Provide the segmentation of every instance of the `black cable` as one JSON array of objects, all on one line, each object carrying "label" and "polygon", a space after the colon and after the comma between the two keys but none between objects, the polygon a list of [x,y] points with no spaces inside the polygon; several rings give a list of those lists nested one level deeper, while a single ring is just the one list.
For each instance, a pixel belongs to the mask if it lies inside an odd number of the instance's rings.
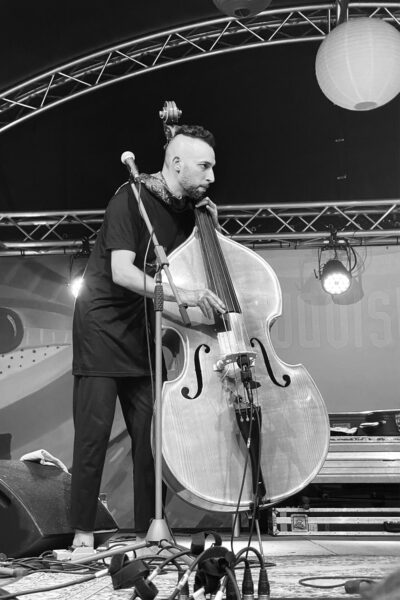
[{"label": "black cable", "polygon": [[[147,294],[146,277],[147,273],[146,272],[147,259],[148,255],[151,245],[152,240],[152,236],[149,231],[149,239],[147,243],[145,254],[143,260],[142,270],[143,272],[143,301],[145,317],[146,331],[146,338],[147,354],[150,373],[152,392],[152,397],[155,398],[155,390],[151,356],[151,348],[149,330],[148,323],[149,325],[148,316]],[[142,202],[141,197],[141,187],[142,183],[139,178],[138,187],[138,198],[136,199],[137,205],[138,203],[139,214],[141,214],[140,210],[140,206]],[[154,227],[153,230],[154,233]]]},{"label": "black cable", "polygon": [[[146,579],[146,584],[152,585],[152,581],[158,576],[172,571],[165,568],[168,563],[173,563],[178,572],[182,572],[181,566],[177,563],[176,559],[180,557],[189,553],[187,550],[183,550],[183,551],[165,558],[166,557],[157,556],[153,557],[159,559],[164,558],[160,565],[155,568],[149,575]],[[132,596],[129,600],[134,600],[138,595],[136,587]],[[176,588],[176,594],[172,597],[175,597],[178,593],[178,589]],[[149,560],[147,562],[148,566],[150,566]],[[141,559],[146,557],[140,557]]]},{"label": "black cable", "polygon": [[[31,556],[33,557],[28,557],[17,559],[11,559],[13,565],[14,564],[18,564],[16,565],[21,566],[25,567],[27,565],[25,564],[34,563],[40,563],[43,559],[40,557],[35,557]],[[34,571],[34,566],[30,564],[30,569],[31,567]]]},{"label": "black cable", "polygon": [[[234,532],[237,520],[239,516],[239,509],[242,496],[243,492],[246,475],[249,461],[250,452],[248,448],[246,448],[245,461],[241,483],[236,506],[234,519],[232,525],[230,543],[232,552],[233,552]],[[250,424],[249,433],[250,437],[252,424]]]},{"label": "black cable", "polygon": [[253,536],[254,532],[256,515],[257,507],[256,497],[256,493],[254,493],[253,498],[253,504],[251,514],[251,523],[249,531],[247,546],[249,547],[252,541]]},{"label": "black cable", "polygon": [[[237,564],[242,561],[246,561],[247,559],[247,554],[249,551],[254,553],[256,556],[260,567],[262,568],[266,567],[264,559],[260,552],[255,548],[251,546],[247,546],[249,547],[242,548],[236,555],[237,560],[235,564],[235,569]],[[241,558],[244,553],[246,553],[246,557],[245,558]]]},{"label": "black cable", "polygon": [[[19,567],[27,571],[26,575],[32,573],[39,572],[66,573],[81,572],[85,570],[89,572],[95,572],[102,569],[95,563],[90,564],[72,563],[69,561],[61,561],[45,559],[40,557],[37,558],[13,559],[7,562],[3,561],[0,565],[12,568]],[[31,564],[31,562],[38,563],[40,564]]]},{"label": "black cable", "polygon": [[[58,584],[50,586],[44,586],[46,587],[14,592],[16,593],[8,593],[4,595],[0,596],[2,600],[17,599],[18,596],[33,594],[41,592],[46,592],[73,586],[73,585],[77,585],[97,578],[99,576],[95,575],[88,575],[74,581],[70,581],[63,584]],[[105,575],[108,573],[104,573],[103,577]]]},{"label": "black cable", "polygon": [[[376,579],[382,579],[382,576],[374,577],[367,577],[363,578],[360,576],[356,577],[336,576],[315,576],[313,577],[309,577],[303,578],[298,581],[299,584],[304,586],[319,589],[331,589],[340,587],[344,587],[348,581],[354,581],[361,580],[371,582],[371,583],[376,582]],[[334,580],[339,579],[343,581],[339,584],[321,585],[306,583],[309,581],[322,580]]]},{"label": "black cable", "polygon": [[[54,558],[52,554],[50,554],[51,558],[43,558],[43,559],[47,565],[39,566],[35,567],[35,566],[29,564],[29,568],[39,571],[48,570],[53,570],[53,566],[56,567],[61,567],[65,570],[71,572],[75,570],[78,571],[82,571],[83,568],[89,571],[96,571],[101,569],[101,568],[94,559],[92,563],[82,563],[72,562],[69,560],[58,560]],[[26,566],[23,563],[22,566]]]},{"label": "black cable", "polygon": [[245,463],[242,477],[241,484],[238,496],[238,500],[236,506],[234,519],[232,524],[231,533],[231,537],[230,541],[231,549],[233,552],[234,531],[236,524],[237,520],[239,517],[239,509],[242,496],[248,466],[249,458],[249,452],[246,452]]},{"label": "black cable", "polygon": [[108,549],[112,549],[118,547],[120,545],[121,549],[125,546],[127,542],[131,542],[132,543],[137,540],[135,535],[125,535],[127,536],[122,536],[117,539],[116,539],[114,543],[109,543],[108,545]]},{"label": "black cable", "polygon": [[[248,537],[248,546],[250,546],[253,536],[256,517],[256,514],[259,509],[259,505],[257,493],[258,489],[258,483],[261,471],[261,444],[259,444],[256,475],[257,485],[256,490],[253,494],[253,505],[251,519],[251,524]],[[261,435],[261,425],[258,412],[254,410],[254,404],[252,401],[250,404],[250,423],[249,427],[248,440],[251,439],[253,423],[253,417],[254,413],[256,414],[258,430]],[[248,447],[246,457],[246,467],[247,469],[248,458],[250,454],[250,450]],[[231,541],[231,546],[233,550],[233,530],[232,532]],[[237,507],[239,506],[240,500],[239,496],[239,501]],[[244,483],[244,479],[243,477],[242,483]],[[240,493],[242,493],[242,487]]]},{"label": "black cable", "polygon": [[[262,423],[260,417],[260,415],[258,411],[254,411],[256,412],[256,416],[259,434],[259,440],[260,442],[258,446],[257,470],[257,483],[259,482],[261,471],[261,435]],[[260,409],[261,414],[262,416],[261,407]],[[258,490],[258,485],[257,488]],[[259,507],[259,502],[258,505]]]},{"label": "black cable", "polygon": [[[98,564],[98,561],[93,561],[89,563],[81,563],[77,562],[52,560],[53,561],[49,561],[49,566],[48,570],[52,571],[56,570],[52,566],[57,567],[61,566],[64,572],[70,572],[86,570],[90,572],[97,572],[103,568]],[[42,571],[45,569],[37,569]]]},{"label": "black cable", "polygon": [[[190,576],[191,576],[195,567],[198,563],[204,552],[196,558],[191,566],[187,568],[179,578],[178,582],[174,589],[168,597],[167,600],[174,600],[184,586],[189,583]],[[186,581],[182,584],[181,582],[184,577]],[[184,554],[190,554],[187,552],[182,552],[182,556]]]},{"label": "black cable", "polygon": [[[248,547],[251,544],[254,531],[255,522],[257,517],[256,513],[259,509],[259,505],[257,493],[258,489],[258,484],[260,476],[261,468],[261,443],[259,443],[258,455],[257,462],[257,478],[256,476],[257,483],[257,487],[255,492],[253,496],[253,506],[252,515],[251,522],[252,520],[251,527],[249,532],[248,541]],[[261,423],[259,417],[258,411],[255,411],[257,420],[258,428],[259,433],[261,438]],[[254,407],[252,403],[252,405],[251,419],[253,416]],[[250,438],[250,432],[249,435]]]},{"label": "black cable", "polygon": [[[166,559],[161,563],[160,568],[160,570],[163,570],[167,564],[171,562],[176,565],[176,567],[179,571],[179,566],[176,560],[182,556],[184,556],[190,554],[190,550],[183,550],[178,553],[174,554],[169,557],[162,557]],[[171,545],[172,549],[174,546]]]},{"label": "black cable", "polygon": [[[148,253],[149,253],[152,239],[150,235],[147,245],[143,261],[143,274],[144,292],[143,301],[145,317],[145,321],[147,356],[149,367],[151,381],[152,393],[153,400],[155,397],[155,386],[153,370],[153,366],[151,358],[151,348],[149,326],[148,303],[148,299],[146,294],[147,290],[146,283],[146,268]],[[139,199],[140,197],[141,185],[139,185]]]},{"label": "black cable", "polygon": [[225,566],[225,571],[233,587],[237,600],[241,600],[241,595],[234,573],[230,568],[226,567]]}]

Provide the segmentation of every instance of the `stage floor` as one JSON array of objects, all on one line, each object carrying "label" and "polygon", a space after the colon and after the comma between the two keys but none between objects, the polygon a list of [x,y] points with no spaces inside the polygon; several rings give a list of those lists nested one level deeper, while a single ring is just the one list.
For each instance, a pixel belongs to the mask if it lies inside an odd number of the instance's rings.
[{"label": "stage floor", "polygon": [[[326,600],[333,598],[360,598],[359,594],[349,594],[345,592],[344,582],[352,578],[365,578],[376,579],[385,577],[400,568],[400,537],[339,537],[298,538],[282,537],[276,538],[263,535],[263,550],[266,562],[275,565],[267,567],[271,590],[271,599],[287,600],[314,598]],[[64,588],[20,596],[30,600],[131,600],[133,589],[114,590],[109,574],[100,578]],[[0,579],[0,586],[4,592],[13,593],[24,592],[49,586],[54,586],[78,579],[83,575],[67,573],[37,572],[19,579]],[[171,568],[164,574],[160,574],[153,582],[159,591],[156,597],[160,600],[166,600],[174,590],[177,580],[177,571]],[[341,587],[323,589],[307,587],[298,583],[302,578],[321,578],[308,582],[314,585],[325,586],[337,584]],[[249,545],[245,534],[235,539],[233,549],[235,553]],[[190,548],[191,536],[178,534],[175,539],[179,545]],[[223,539],[223,547],[230,550],[230,534],[221,534]],[[257,589],[258,569],[253,561],[252,566],[255,589]],[[236,575],[240,587],[243,570],[238,568]],[[190,594],[193,590],[194,573],[190,579]],[[259,551],[258,542],[253,541],[252,546]],[[209,535],[210,542],[206,546],[207,548],[214,539]],[[249,559],[253,560],[254,554],[249,553]]]}]

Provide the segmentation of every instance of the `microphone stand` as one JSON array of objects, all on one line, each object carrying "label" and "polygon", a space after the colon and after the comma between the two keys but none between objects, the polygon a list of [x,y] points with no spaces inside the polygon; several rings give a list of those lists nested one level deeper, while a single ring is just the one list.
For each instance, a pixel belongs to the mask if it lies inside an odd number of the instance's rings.
[{"label": "microphone stand", "polygon": [[154,294],[155,326],[155,375],[154,432],[155,454],[155,516],[151,523],[145,539],[149,542],[155,542],[159,543],[163,540],[171,540],[172,536],[168,526],[163,516],[162,495],[162,404],[162,316],[164,301],[161,272],[164,270],[173,294],[178,305],[182,320],[186,327],[191,325],[185,305],[181,300],[169,270],[169,263],[164,249],[159,243],[145,208],[141,200],[136,184],[139,180],[139,173],[132,159],[128,168],[130,173],[130,185],[137,201],[140,213],[146,225],[153,243],[157,261],[156,283]]}]

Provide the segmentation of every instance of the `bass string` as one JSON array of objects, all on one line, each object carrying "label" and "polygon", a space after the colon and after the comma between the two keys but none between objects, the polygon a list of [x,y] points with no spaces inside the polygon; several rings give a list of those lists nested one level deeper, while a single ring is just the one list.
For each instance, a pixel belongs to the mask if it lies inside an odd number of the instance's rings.
[{"label": "bass string", "polygon": [[[230,295],[231,304],[234,308],[233,312],[241,314],[239,321],[235,319],[230,319],[230,326],[235,342],[235,350],[240,349],[240,345],[243,341],[248,349],[251,347],[249,334],[242,310],[239,303],[236,292],[221,245],[211,219],[209,218],[204,220],[209,234],[206,236],[209,241],[208,251],[210,256],[215,256],[219,267],[218,271],[226,283],[223,287]],[[246,444],[248,456],[250,456],[250,450],[248,446],[250,439],[262,439],[261,431],[262,427],[260,405],[260,400],[258,388],[251,388],[247,398],[247,390],[241,375],[239,382],[234,373],[233,386],[233,390],[236,395],[236,400],[234,407],[240,419],[247,421],[249,438]],[[258,481],[260,475],[261,459],[261,443],[258,443],[258,450],[257,463],[258,467],[256,476]],[[256,369],[257,361],[253,360],[253,366],[249,365],[251,372],[251,378],[256,380]],[[228,335],[228,340],[231,354],[233,354],[232,350],[231,339]],[[244,404],[239,397],[245,398],[248,401]],[[227,378],[230,370],[226,370]],[[225,329],[227,329],[226,324],[224,319]],[[235,370],[240,367],[235,365]],[[258,435],[254,432],[259,431]],[[255,497],[253,502],[256,503]]]},{"label": "bass string", "polygon": [[[238,341],[243,339],[246,343],[247,348],[250,348],[250,336],[240,306],[231,276],[216,233],[212,223],[211,224],[211,219],[208,219],[207,224],[211,234],[210,237],[214,242],[215,248],[215,253],[219,260],[221,269],[223,272],[226,279],[229,283],[228,288],[231,292],[233,297],[232,302],[238,309],[234,311],[242,314],[242,319],[240,324],[234,320],[232,331],[233,330],[233,336],[236,341],[236,347],[238,347]],[[260,405],[260,401],[257,387],[253,391],[253,400],[255,405]],[[253,360],[252,374],[257,375],[257,370],[256,368],[257,362]]]},{"label": "bass string", "polygon": [[[213,289],[228,306],[228,299],[231,312],[241,313],[242,319],[241,327],[236,319],[230,319],[229,315],[223,321],[229,349],[232,355],[239,349],[242,340],[247,342],[245,347],[250,348],[250,340],[236,293],[220,243],[213,224],[209,215],[201,213],[198,224],[202,246],[202,250],[210,283]],[[221,383],[227,378],[227,389],[230,401],[228,407],[234,408],[237,418],[248,422],[249,428],[249,435],[254,425],[261,432],[259,413],[254,407],[260,404],[257,389],[252,389],[252,404],[247,394],[242,376],[237,377],[237,369],[240,365],[234,365],[233,378],[229,371],[229,367],[221,373]],[[227,319],[229,319],[229,326],[233,336],[233,340],[228,333]],[[257,462],[260,466],[260,454]],[[245,404],[242,399],[249,400]],[[261,445],[259,445],[259,454],[261,451]],[[253,375],[254,369],[250,366]]]},{"label": "bass string", "polygon": [[[202,237],[206,242],[206,251],[208,258],[214,257],[216,261],[216,267],[211,269],[211,276],[215,278],[215,272],[222,279],[224,284],[221,288],[224,294],[229,293],[229,298],[231,305],[236,309],[232,312],[240,313],[242,318],[240,325],[236,319],[230,320],[230,326],[235,344],[235,350],[239,349],[243,339],[246,343],[246,347],[250,349],[250,337],[247,329],[234,286],[220,242],[211,219],[206,213],[202,221],[207,234]],[[241,376],[239,382],[236,376],[236,369],[240,367],[235,365],[232,389],[231,390],[236,396],[236,401],[234,405],[235,410],[239,412],[239,418],[248,422],[249,426],[249,436],[254,426],[259,432],[259,436],[261,440],[261,433],[260,412],[254,408],[260,406],[260,400],[257,388],[252,388],[249,393],[252,396],[247,397],[247,391]],[[231,342],[231,338],[227,335],[228,342],[230,349],[230,354],[234,353]],[[256,371],[255,367],[256,361],[254,361],[254,367],[250,366],[252,379]],[[258,465],[260,465],[261,455],[261,443],[259,447]],[[226,369],[226,373],[225,378],[229,378],[229,369]],[[239,398],[245,398],[249,402],[243,403]],[[227,331],[226,321],[224,319],[225,331]],[[226,297],[221,298],[226,302]],[[224,376],[222,375],[221,382]]]},{"label": "bass string", "polygon": [[[197,225],[199,230],[202,251],[210,287],[223,301],[228,310],[232,310],[233,300],[231,292],[233,289],[233,285],[227,269],[225,258],[223,257],[222,252],[211,217],[204,211],[198,210],[196,214]],[[228,328],[227,318],[222,319],[226,337],[225,341],[229,348],[229,352],[233,355],[234,351],[230,334],[231,330],[237,346],[237,332]],[[228,369],[221,376],[221,380],[228,378]],[[236,393],[239,394],[235,380]],[[229,275],[228,284],[226,284],[226,279]],[[225,285],[223,285],[223,279],[225,279]]]},{"label": "bass string", "polygon": [[[202,211],[198,211],[198,224],[201,240],[204,247],[204,258],[207,265],[207,271],[212,289],[219,295],[226,305],[230,307],[232,311],[243,315],[226,261],[213,224],[210,216],[206,213]],[[247,347],[250,347],[250,340],[246,325],[243,319],[241,325],[234,320],[230,322],[230,329],[235,345],[234,349],[228,331],[226,320],[223,319],[226,334],[231,355],[240,347],[240,342],[244,338],[247,343]],[[246,393],[242,382],[239,390],[236,378],[234,377],[236,392],[239,396]],[[256,387],[254,397],[255,403],[259,404],[258,392]],[[226,377],[230,376],[227,371]],[[240,332],[244,330],[244,335]]]},{"label": "bass string", "polygon": [[227,298],[225,290],[221,284],[220,274],[216,271],[214,263],[216,259],[215,252],[212,242],[212,233],[207,227],[207,221],[208,215],[199,210],[196,213],[196,219],[200,237],[203,261],[207,277],[207,284],[216,294],[220,296],[223,301],[226,302]]},{"label": "bass string", "polygon": [[229,310],[239,312],[240,308],[230,275],[218,240],[214,226],[209,215],[201,211],[199,218],[201,232],[201,236],[207,263],[207,269],[214,292],[222,299]]}]

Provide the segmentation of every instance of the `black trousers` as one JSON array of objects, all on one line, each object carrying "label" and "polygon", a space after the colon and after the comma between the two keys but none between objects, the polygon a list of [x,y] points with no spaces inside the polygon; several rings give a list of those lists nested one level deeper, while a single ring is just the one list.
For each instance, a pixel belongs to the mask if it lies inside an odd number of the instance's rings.
[{"label": "black trousers", "polygon": [[153,413],[153,398],[150,377],[131,378],[127,377],[116,378],[104,377],[76,376],[74,383],[73,406],[73,416],[75,429],[71,489],[71,528],[86,531],[94,531],[97,505],[106,453],[114,417],[117,395],[120,401],[127,429],[132,441],[133,476],[134,488],[134,511],[135,531],[146,532],[155,510],[155,488],[154,465],[151,447],[151,425]]}]

